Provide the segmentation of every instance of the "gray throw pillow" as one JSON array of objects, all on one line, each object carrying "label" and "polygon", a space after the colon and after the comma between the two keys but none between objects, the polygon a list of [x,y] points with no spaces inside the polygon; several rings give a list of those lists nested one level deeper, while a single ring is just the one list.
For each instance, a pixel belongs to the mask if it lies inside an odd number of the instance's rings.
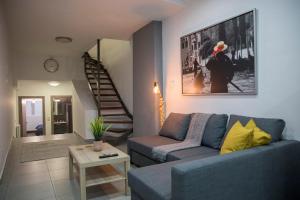
[{"label": "gray throw pillow", "polygon": [[188,130],[191,117],[191,115],[190,114],[170,113],[166,120],[165,121],[159,133],[160,136],[163,136],[177,140],[181,140],[180,141],[184,140]]},{"label": "gray throw pillow", "polygon": [[204,132],[202,140],[202,145],[205,146],[210,147],[215,149],[219,149],[223,138],[226,131],[226,127],[228,118],[228,115],[224,114],[212,114],[208,121],[207,122]]},{"label": "gray throw pillow", "polygon": [[285,127],[285,121],[281,119],[269,118],[259,118],[243,116],[235,115],[230,115],[230,119],[228,125],[227,131],[226,135],[228,132],[234,124],[235,122],[239,120],[244,126],[247,124],[250,119],[253,119],[258,127],[268,133],[272,136],[272,142],[280,141],[282,136],[282,133]]}]

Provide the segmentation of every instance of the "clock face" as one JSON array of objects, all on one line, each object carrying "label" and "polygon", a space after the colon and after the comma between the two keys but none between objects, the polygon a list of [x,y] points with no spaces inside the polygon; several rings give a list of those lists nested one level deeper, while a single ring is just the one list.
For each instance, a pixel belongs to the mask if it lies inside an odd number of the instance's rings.
[{"label": "clock face", "polygon": [[52,58],[47,59],[44,63],[44,67],[47,72],[49,72],[53,73],[57,71],[59,67],[59,66],[58,62],[54,59]]}]

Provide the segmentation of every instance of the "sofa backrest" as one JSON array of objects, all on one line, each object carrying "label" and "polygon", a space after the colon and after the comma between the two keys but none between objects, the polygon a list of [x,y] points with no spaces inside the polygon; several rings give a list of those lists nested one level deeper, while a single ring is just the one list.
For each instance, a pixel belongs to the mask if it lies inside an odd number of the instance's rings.
[{"label": "sofa backrest", "polygon": [[205,146],[210,147],[215,149],[219,149],[221,143],[226,131],[227,122],[228,118],[228,115],[224,114],[212,114],[208,121],[207,122],[204,132],[202,140],[202,145]]}]

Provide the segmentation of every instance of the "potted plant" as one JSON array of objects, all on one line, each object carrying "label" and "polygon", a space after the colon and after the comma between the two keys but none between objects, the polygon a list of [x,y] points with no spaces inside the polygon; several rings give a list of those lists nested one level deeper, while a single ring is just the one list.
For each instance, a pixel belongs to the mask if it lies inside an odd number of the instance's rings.
[{"label": "potted plant", "polygon": [[112,125],[106,125],[104,122],[104,118],[101,116],[93,120],[90,124],[92,133],[93,133],[95,139],[94,144],[94,150],[97,151],[101,151],[103,142],[102,139],[102,138],[104,134],[111,126]]}]

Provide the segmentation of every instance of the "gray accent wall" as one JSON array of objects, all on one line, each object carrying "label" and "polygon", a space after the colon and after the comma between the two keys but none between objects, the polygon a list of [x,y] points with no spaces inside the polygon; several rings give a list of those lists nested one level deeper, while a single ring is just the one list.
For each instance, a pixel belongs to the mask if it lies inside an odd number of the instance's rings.
[{"label": "gray accent wall", "polygon": [[159,129],[159,96],[153,93],[153,87],[154,81],[159,82],[160,90],[162,91],[163,84],[162,75],[162,23],[158,21],[153,21],[139,30],[133,34],[133,123],[133,136],[150,135],[154,135],[158,133]]}]

